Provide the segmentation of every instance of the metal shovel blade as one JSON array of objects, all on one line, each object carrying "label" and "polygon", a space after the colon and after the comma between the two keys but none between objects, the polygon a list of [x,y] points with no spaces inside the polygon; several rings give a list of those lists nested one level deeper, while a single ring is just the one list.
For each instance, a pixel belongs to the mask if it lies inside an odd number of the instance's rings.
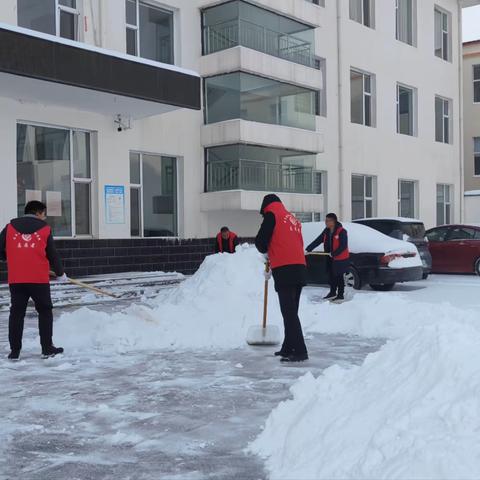
[{"label": "metal shovel blade", "polygon": [[280,331],[278,327],[274,325],[268,325],[264,328],[261,326],[253,326],[249,327],[246,340],[249,345],[276,345],[280,343],[281,339],[281,335]]}]

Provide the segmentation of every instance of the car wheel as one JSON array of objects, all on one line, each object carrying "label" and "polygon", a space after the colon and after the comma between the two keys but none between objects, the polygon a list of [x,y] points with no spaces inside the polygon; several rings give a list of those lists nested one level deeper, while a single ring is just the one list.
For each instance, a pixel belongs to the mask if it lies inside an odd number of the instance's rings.
[{"label": "car wheel", "polygon": [[348,271],[344,276],[345,284],[348,287],[350,287],[356,290],[361,290],[362,286],[362,281],[360,275],[357,270],[353,267],[350,267]]},{"label": "car wheel", "polygon": [[371,289],[377,291],[388,291],[392,290],[395,284],[396,283],[392,283],[390,284],[376,284],[378,285],[370,284]]},{"label": "car wheel", "polygon": [[475,274],[479,276],[480,276],[480,258],[478,258],[475,263],[474,270],[475,270]]}]

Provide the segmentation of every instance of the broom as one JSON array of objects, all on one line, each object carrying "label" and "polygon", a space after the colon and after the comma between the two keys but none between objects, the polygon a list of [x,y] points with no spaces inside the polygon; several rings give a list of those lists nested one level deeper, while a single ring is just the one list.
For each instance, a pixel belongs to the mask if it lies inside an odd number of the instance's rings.
[{"label": "broom", "polygon": [[[265,346],[276,345],[280,343],[281,334],[278,327],[274,325],[267,325],[268,294],[269,283],[268,279],[265,279],[264,288],[263,320],[261,326],[253,326],[249,327],[246,340],[249,345]],[[270,265],[268,260],[265,265],[265,271],[267,274],[270,270]]]}]

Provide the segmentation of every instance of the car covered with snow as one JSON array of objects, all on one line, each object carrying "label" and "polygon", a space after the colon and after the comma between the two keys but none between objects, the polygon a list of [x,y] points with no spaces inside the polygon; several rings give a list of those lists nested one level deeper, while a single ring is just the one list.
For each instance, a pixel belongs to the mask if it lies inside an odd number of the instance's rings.
[{"label": "car covered with snow", "polygon": [[[343,223],[344,227],[348,233],[351,265],[346,280],[348,285],[360,290],[364,285],[370,285],[371,289],[384,291],[391,290],[396,283],[421,280],[423,276],[423,264],[416,246],[410,242],[392,238],[364,225],[356,223]],[[307,260],[309,283],[314,284],[328,284],[327,262],[328,256],[314,255],[307,255]],[[305,246],[309,244],[326,228],[323,222],[303,223],[303,234]],[[321,253],[323,249],[323,244],[313,252]]]}]

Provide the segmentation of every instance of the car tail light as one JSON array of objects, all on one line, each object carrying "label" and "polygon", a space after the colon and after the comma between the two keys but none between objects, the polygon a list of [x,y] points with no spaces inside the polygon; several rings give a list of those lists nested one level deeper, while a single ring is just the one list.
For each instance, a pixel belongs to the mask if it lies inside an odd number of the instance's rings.
[{"label": "car tail light", "polygon": [[406,253],[402,254],[398,253],[392,254],[388,254],[381,257],[380,262],[383,265],[387,265],[392,261],[399,258],[408,258],[415,257],[416,253],[412,252],[410,253]]}]

